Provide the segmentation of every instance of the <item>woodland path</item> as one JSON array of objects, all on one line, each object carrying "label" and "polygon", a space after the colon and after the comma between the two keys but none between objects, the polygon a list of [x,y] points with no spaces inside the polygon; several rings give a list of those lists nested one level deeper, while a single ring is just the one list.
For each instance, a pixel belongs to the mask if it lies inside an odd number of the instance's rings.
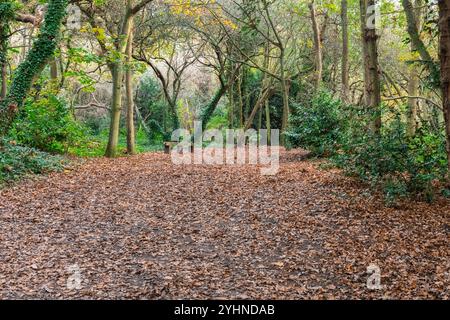
[{"label": "woodland path", "polygon": [[[89,299],[112,298],[154,299],[171,298],[248,298],[263,299],[356,298],[450,298],[450,264],[449,260],[450,204],[441,199],[434,205],[413,202],[394,208],[385,208],[379,198],[338,171],[319,169],[316,161],[300,161],[302,153],[297,151],[282,154],[280,173],[275,176],[261,176],[258,168],[251,166],[172,166],[169,155],[150,153],[125,158],[89,160],[72,170],[31,181],[26,181],[0,191],[0,298],[85,298]],[[373,262],[381,268],[383,289],[370,291],[366,286],[368,275],[366,269]],[[67,289],[66,282],[73,272],[73,264],[78,266],[82,282],[81,289]]]}]

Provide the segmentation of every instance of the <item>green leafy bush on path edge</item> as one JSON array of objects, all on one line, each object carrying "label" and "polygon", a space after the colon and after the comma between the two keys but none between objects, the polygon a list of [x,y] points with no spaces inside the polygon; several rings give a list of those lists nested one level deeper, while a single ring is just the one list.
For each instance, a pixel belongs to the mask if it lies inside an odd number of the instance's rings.
[{"label": "green leafy bush on path edge", "polygon": [[383,128],[380,136],[372,136],[367,129],[371,116],[368,112],[359,107],[345,105],[337,99],[332,98],[331,94],[327,92],[322,92],[303,103],[293,103],[289,131],[287,135],[291,147],[300,147],[310,150],[314,156],[329,159],[332,164],[344,170],[347,175],[353,176],[370,185],[372,189],[383,191],[387,205],[395,204],[398,200],[412,197],[431,202],[437,194],[441,193],[447,197],[450,193],[447,183],[448,175],[444,133],[422,125],[414,137],[408,137],[406,133],[406,124],[397,111],[383,106]]},{"label": "green leafy bush on path edge", "polygon": [[69,163],[68,159],[59,155],[52,155],[48,153],[40,151],[34,148],[16,145],[16,141],[4,138],[0,138],[0,187],[10,182],[15,181],[28,175],[35,174],[44,174],[57,171],[62,171]]}]

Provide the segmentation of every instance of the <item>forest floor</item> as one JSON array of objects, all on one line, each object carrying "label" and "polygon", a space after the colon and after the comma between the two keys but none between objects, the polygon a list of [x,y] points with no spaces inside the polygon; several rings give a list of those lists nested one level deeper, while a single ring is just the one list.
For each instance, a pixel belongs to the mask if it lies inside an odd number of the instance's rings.
[{"label": "forest floor", "polygon": [[[262,176],[257,166],[177,166],[172,164],[169,154],[151,153],[116,159],[91,159],[71,170],[30,181],[24,181],[0,191],[0,298],[70,298],[105,299],[112,298],[154,299],[185,298],[197,299],[214,298],[293,299],[334,298],[450,298],[450,261],[449,257],[450,203],[442,199],[433,204],[409,202],[394,208],[386,208],[380,198],[371,194],[368,189],[334,169],[318,169],[318,161],[302,161],[301,150],[282,153],[280,172],[275,176]],[[366,269],[372,264],[379,266],[381,275],[381,289],[369,289],[366,284],[370,274]]]}]

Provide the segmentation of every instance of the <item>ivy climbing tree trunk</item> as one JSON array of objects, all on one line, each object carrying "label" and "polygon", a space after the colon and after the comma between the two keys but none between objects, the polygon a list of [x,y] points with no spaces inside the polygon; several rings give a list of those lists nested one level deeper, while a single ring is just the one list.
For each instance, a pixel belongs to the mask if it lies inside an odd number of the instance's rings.
[{"label": "ivy climbing tree trunk", "polygon": [[447,146],[448,170],[450,174],[450,5],[448,0],[439,0],[439,20],[440,42],[441,79],[441,83],[443,102],[443,109],[445,121],[445,129]]},{"label": "ivy climbing tree trunk", "polygon": [[0,25],[0,59],[1,83],[0,100],[4,100],[6,98],[7,90],[7,62],[8,46],[10,31],[10,23],[13,18],[15,13],[15,9],[11,1],[0,1],[0,18],[1,16]]},{"label": "ivy climbing tree trunk", "polygon": [[0,104],[0,131],[3,135],[7,132],[16,115],[23,103],[31,87],[34,80],[42,71],[47,64],[50,58],[52,58],[59,39],[59,35],[63,19],[66,13],[66,9],[68,4],[68,0],[50,0],[48,6],[44,21],[40,29],[40,32],[31,49],[24,60],[15,71],[10,89],[6,97]]}]

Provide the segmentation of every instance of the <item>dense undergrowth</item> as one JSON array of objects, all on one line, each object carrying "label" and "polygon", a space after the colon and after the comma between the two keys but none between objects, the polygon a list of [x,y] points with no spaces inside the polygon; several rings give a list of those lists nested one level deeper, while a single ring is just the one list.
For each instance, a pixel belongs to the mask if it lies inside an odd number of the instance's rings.
[{"label": "dense undergrowth", "polygon": [[[68,156],[85,157],[103,157],[107,144],[109,123],[99,118],[94,122],[88,118],[84,119],[75,119],[74,114],[65,100],[50,90],[43,90],[39,92],[35,92],[27,98],[22,109],[7,136],[2,138],[0,143],[0,186],[30,174],[41,174],[61,170],[70,161]],[[136,149],[138,153],[158,150],[162,148],[162,138],[156,139],[150,136],[139,126],[136,135]],[[121,154],[126,155],[126,128],[121,128],[118,148]]]},{"label": "dense undergrowth", "polygon": [[59,155],[54,155],[29,147],[17,145],[16,140],[0,139],[0,186],[1,186],[8,182],[17,180],[18,179],[31,174],[42,174],[54,171],[61,171],[68,162],[67,159]]},{"label": "dense undergrowth", "polygon": [[291,147],[300,147],[310,149],[314,156],[328,158],[332,164],[342,168],[346,174],[354,176],[367,183],[374,189],[383,191],[387,203],[391,204],[400,199],[413,197],[431,202],[437,194],[450,195],[447,183],[447,164],[444,133],[424,124],[417,131],[414,136],[407,136],[406,122],[396,109],[383,106],[383,126],[380,135],[373,135],[368,128],[371,115],[361,107],[349,106],[343,104],[328,93],[322,92],[305,103],[292,105],[294,110],[291,119],[291,128],[288,134]]}]

